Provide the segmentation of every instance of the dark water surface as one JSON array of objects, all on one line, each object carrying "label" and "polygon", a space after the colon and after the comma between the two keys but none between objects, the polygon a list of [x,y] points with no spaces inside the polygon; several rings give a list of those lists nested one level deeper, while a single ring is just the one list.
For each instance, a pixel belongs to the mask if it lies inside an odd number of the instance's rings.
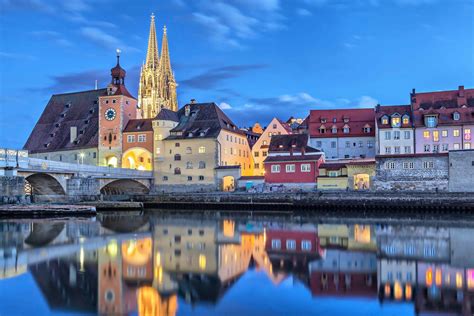
[{"label": "dark water surface", "polygon": [[166,215],[151,212],[143,214],[101,215],[94,219],[13,220],[0,222],[0,315],[56,315],[77,314],[144,315],[441,315],[472,315],[474,311],[474,227],[471,222],[460,225],[418,225],[359,222],[326,223],[324,219],[258,218],[249,216],[229,217]]}]

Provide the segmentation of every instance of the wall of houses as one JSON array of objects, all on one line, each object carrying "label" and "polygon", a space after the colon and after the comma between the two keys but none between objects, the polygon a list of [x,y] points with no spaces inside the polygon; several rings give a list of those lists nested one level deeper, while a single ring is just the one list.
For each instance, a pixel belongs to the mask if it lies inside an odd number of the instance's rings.
[{"label": "wall of houses", "polygon": [[419,127],[415,129],[416,145],[416,153],[441,152],[446,152],[449,150],[474,149],[474,125],[466,125],[462,126],[439,126],[436,128]]},{"label": "wall of houses", "polygon": [[415,150],[414,143],[414,128],[384,128],[382,129],[377,129],[377,155],[409,154],[413,154]]},{"label": "wall of houses", "polygon": [[220,166],[241,166],[241,175],[245,176],[249,176],[253,174],[251,152],[246,135],[244,134],[233,133],[226,130],[221,130],[217,138],[218,148],[219,154]]},{"label": "wall of houses", "polygon": [[444,191],[448,191],[448,155],[444,154],[438,155],[431,154],[429,155],[420,155],[377,157],[376,162],[376,175],[374,178],[374,190],[394,190],[423,191],[436,191],[434,190]]},{"label": "wall of houses", "polygon": [[473,183],[474,175],[474,150],[465,150],[461,151],[449,151],[449,192],[474,192],[474,187]]},{"label": "wall of houses", "polygon": [[370,157],[375,157],[375,137],[333,137],[321,138],[311,137],[309,141],[310,146],[321,150],[325,153],[326,159],[336,159]]}]

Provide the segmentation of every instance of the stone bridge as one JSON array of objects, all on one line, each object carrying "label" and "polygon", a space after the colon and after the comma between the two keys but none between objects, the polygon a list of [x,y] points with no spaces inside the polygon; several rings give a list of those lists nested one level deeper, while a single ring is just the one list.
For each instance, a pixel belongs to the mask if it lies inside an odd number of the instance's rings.
[{"label": "stone bridge", "polygon": [[57,161],[29,158],[27,151],[3,149],[0,148],[0,176],[2,180],[0,184],[0,196],[31,194],[35,195],[52,196],[64,195],[75,196],[96,196],[100,194],[107,195],[134,194],[145,194],[149,192],[153,183],[153,172],[128,169],[106,167],[78,164],[65,163]]}]

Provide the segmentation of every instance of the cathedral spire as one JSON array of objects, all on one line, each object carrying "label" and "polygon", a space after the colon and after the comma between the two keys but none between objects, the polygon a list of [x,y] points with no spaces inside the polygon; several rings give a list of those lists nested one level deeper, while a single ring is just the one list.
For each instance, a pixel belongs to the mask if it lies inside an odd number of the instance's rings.
[{"label": "cathedral spire", "polygon": [[162,98],[165,102],[162,106],[177,112],[177,104],[176,87],[177,87],[171,65],[167,35],[167,30],[166,25],[163,28],[163,36],[162,41],[160,65],[159,72],[159,80],[160,94]]},{"label": "cathedral spire", "polygon": [[147,54],[145,67],[149,68],[154,69],[158,68],[159,64],[159,57],[155,25],[155,17],[153,13],[152,12],[151,19],[149,36]]},{"label": "cathedral spire", "polygon": [[173,73],[171,69],[171,64],[170,60],[168,43],[167,34],[167,29],[166,24],[163,28],[163,34],[161,51],[160,68],[160,75],[166,77],[168,80],[173,79],[174,81]]}]

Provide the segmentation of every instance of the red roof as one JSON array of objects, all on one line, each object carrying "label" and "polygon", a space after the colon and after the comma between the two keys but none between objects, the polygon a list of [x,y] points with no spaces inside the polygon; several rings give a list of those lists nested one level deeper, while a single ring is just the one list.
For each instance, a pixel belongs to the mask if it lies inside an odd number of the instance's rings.
[{"label": "red roof", "polygon": [[310,155],[300,155],[294,156],[296,155],[282,156],[269,156],[265,159],[264,164],[268,163],[279,162],[285,162],[306,161],[317,161],[323,156],[320,154],[312,154]]},{"label": "red roof", "polygon": [[[308,127],[309,125],[309,134],[313,137],[319,138],[338,137],[375,137],[375,113],[373,109],[339,109],[335,110],[311,110],[310,113]],[[344,127],[348,127],[350,132],[346,133],[343,132]],[[366,127],[370,128],[370,132],[363,132]],[[332,133],[333,128],[337,129],[337,133]],[[324,127],[325,131],[323,134],[320,127]]]},{"label": "red roof", "polygon": [[124,133],[135,132],[149,132],[149,131],[153,132],[153,130],[152,123],[153,119],[133,119],[129,120],[124,130],[123,131]]},{"label": "red roof", "polygon": [[[375,115],[377,122],[377,126],[380,128],[392,128],[390,118],[394,115],[399,114],[401,119],[403,115],[408,115],[410,119],[409,124],[403,124],[403,120],[401,120],[401,127],[405,128],[412,127],[413,121],[412,116],[411,105],[401,105],[385,106],[377,105],[375,109]],[[388,123],[383,125],[382,119],[384,116],[388,116]]]}]

